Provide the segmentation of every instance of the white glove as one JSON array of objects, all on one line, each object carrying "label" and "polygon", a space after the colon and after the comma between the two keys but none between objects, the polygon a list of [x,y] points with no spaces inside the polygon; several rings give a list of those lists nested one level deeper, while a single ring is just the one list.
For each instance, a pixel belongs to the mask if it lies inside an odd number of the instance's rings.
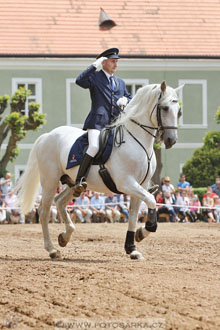
[{"label": "white glove", "polygon": [[123,108],[127,105],[128,101],[128,99],[124,96],[120,98],[119,98],[117,102],[115,103],[117,104],[119,108]]},{"label": "white glove", "polygon": [[101,57],[97,59],[93,64],[93,66],[95,66],[97,68],[101,65],[103,61],[109,59],[106,57]]}]

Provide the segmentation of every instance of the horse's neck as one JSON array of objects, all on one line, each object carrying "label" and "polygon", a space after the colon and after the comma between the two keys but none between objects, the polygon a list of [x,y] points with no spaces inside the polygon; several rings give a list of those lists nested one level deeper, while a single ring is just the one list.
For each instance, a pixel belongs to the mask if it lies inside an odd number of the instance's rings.
[{"label": "horse's neck", "polygon": [[[146,128],[146,130],[145,130],[137,124],[131,120],[128,120],[125,126],[134,137],[140,142],[141,142],[144,147],[149,151],[153,149],[154,139],[155,139],[151,134],[155,135],[156,133],[156,129]],[[135,118],[135,121],[140,124],[145,125],[152,127],[152,124],[149,123],[145,121],[144,123],[142,118]]]}]

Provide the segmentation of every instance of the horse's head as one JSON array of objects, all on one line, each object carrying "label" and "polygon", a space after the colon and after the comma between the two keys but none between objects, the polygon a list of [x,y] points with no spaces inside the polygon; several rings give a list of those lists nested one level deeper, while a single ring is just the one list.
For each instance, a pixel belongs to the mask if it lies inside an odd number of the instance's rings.
[{"label": "horse's head", "polygon": [[161,140],[164,142],[166,149],[170,148],[176,143],[177,139],[178,118],[180,117],[181,113],[181,109],[178,101],[177,92],[182,86],[176,89],[176,90],[170,87],[166,86],[166,82],[164,80],[160,86],[160,94],[156,109],[156,118],[160,136]]}]

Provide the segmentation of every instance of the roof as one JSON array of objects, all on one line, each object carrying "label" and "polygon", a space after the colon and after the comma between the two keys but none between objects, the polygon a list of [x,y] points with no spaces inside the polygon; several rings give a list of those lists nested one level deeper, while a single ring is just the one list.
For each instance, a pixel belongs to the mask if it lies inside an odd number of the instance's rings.
[{"label": "roof", "polygon": [[[120,55],[133,56],[157,56],[161,55],[168,56],[220,56],[220,0],[214,0],[136,0],[114,0],[110,1],[102,0],[22,0],[2,0],[0,14],[0,31],[1,35],[0,48],[0,55],[10,54],[29,55],[78,55],[83,56],[96,55],[108,48],[115,47],[120,48]],[[101,31],[98,24],[100,11],[100,6],[117,25],[111,29],[106,31]]]}]

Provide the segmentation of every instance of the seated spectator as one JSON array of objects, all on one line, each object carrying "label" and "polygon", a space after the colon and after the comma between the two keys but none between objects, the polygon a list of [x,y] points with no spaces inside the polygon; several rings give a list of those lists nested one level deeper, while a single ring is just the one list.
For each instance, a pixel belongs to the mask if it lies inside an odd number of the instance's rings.
[{"label": "seated spectator", "polygon": [[182,190],[182,194],[177,194],[176,205],[178,205],[179,209],[178,211],[181,217],[181,222],[188,222],[188,217],[192,223],[194,221],[189,209],[189,200],[186,193],[186,190]]},{"label": "seated spectator", "polygon": [[216,179],[216,186],[213,190],[213,192],[217,195],[218,195],[219,198],[220,196],[220,179],[218,179],[220,178]]},{"label": "seated spectator", "polygon": [[200,219],[200,210],[201,204],[200,202],[197,194],[194,194],[193,197],[193,199],[190,204],[191,205],[190,210],[191,214],[193,218],[194,222]]},{"label": "seated spectator", "polygon": [[6,208],[8,215],[10,224],[11,223],[25,223],[25,217],[20,211],[18,205],[18,199],[16,195],[14,194],[12,190],[9,190],[7,195],[5,196],[5,200]]},{"label": "seated spectator", "polygon": [[182,194],[183,191],[187,191],[189,186],[190,186],[190,183],[187,181],[186,180],[185,175],[183,174],[180,175],[180,180],[177,185],[177,187],[178,191]]},{"label": "seated spectator", "polygon": [[123,222],[127,222],[129,217],[129,210],[130,196],[129,196],[126,194],[122,194],[118,195],[119,202],[118,207],[118,208],[122,216],[123,215],[125,217],[125,221]]},{"label": "seated spectator", "polygon": [[202,202],[204,204],[202,205],[206,207],[207,208],[203,210],[203,213],[206,217],[207,215],[207,221],[210,223],[215,222],[215,219],[213,213],[214,200],[213,199],[211,196],[212,194],[210,190],[208,190],[206,195]]},{"label": "seated spectator", "polygon": [[166,191],[165,193],[164,200],[164,205],[165,203],[164,207],[166,208],[169,215],[169,218],[170,222],[180,221],[180,220],[177,215],[173,206],[174,202],[174,199],[172,197],[170,192]]},{"label": "seated spectator", "polygon": [[2,191],[2,199],[4,200],[6,196],[9,192],[9,190],[12,190],[13,186],[11,179],[11,173],[9,172],[7,172],[4,177],[3,176],[0,180],[0,188]]},{"label": "seated spectator", "polygon": [[141,202],[138,213],[138,221],[142,222],[146,222],[148,217],[148,208],[145,202],[143,201],[141,201]]},{"label": "seated spectator", "polygon": [[94,192],[94,196],[91,197],[91,204],[90,204],[92,212],[92,221],[97,222],[97,221],[104,222],[105,216],[105,212],[104,199],[98,192]]},{"label": "seated spectator", "polygon": [[215,191],[214,193],[211,186],[208,186],[207,189],[206,193],[203,195],[202,199],[206,198],[208,193],[210,192],[210,197],[212,198],[217,195],[216,194]]},{"label": "seated spectator", "polygon": [[90,202],[89,198],[85,195],[85,192],[82,192],[80,196],[76,198],[76,207],[74,210],[75,213],[78,218],[80,219],[81,223],[86,223],[91,221],[92,211],[90,208]]},{"label": "seated spectator", "polygon": [[213,199],[214,203],[213,204],[214,209],[213,210],[213,215],[217,224],[218,223],[220,222],[220,197],[218,196],[214,196]]},{"label": "seated spectator", "polygon": [[166,176],[164,179],[164,185],[163,183],[162,188],[163,196],[165,196],[165,192],[169,191],[168,192],[172,195],[171,196],[175,201],[175,190],[174,186],[170,183],[170,177]]},{"label": "seated spectator", "polygon": [[158,191],[157,191],[155,195],[155,199],[157,204],[163,204],[164,203],[163,194],[161,190],[160,190]]},{"label": "seated spectator", "polygon": [[108,218],[111,223],[115,222],[119,222],[120,218],[120,212],[117,205],[118,203],[117,196],[115,196],[113,192],[110,192],[106,198],[105,199],[105,209],[107,220]]},{"label": "seated spectator", "polygon": [[0,224],[8,223],[7,222],[6,217],[5,202],[2,198],[2,190],[0,190]]}]

